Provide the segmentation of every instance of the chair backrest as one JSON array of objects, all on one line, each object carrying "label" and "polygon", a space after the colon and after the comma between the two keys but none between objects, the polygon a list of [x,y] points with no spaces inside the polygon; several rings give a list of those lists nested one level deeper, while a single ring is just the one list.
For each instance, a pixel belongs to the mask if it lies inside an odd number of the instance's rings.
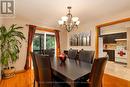
[{"label": "chair backrest", "polygon": [[31,53],[32,57],[33,65],[34,73],[34,77],[35,81],[39,81],[39,76],[38,67],[36,62],[36,58],[34,53]]},{"label": "chair backrest", "polygon": [[78,51],[79,50],[73,49],[69,49],[68,54],[68,58],[72,59],[76,59]]},{"label": "chair backrest", "polygon": [[44,53],[45,55],[49,55],[50,57],[54,57],[55,53],[55,49],[47,49],[43,51],[45,52]]},{"label": "chair backrest", "polygon": [[50,57],[46,55],[36,54],[35,55],[38,68],[39,76],[39,81],[40,87],[52,87],[52,72],[51,68]]},{"label": "chair backrest", "polygon": [[93,62],[94,54],[96,52],[93,51],[81,50],[79,52],[79,60],[82,61],[89,63],[92,63]]},{"label": "chair backrest", "polygon": [[89,83],[90,87],[101,87],[102,85],[102,79],[104,72],[104,71],[106,64],[107,59],[108,58],[105,57],[101,58],[95,59],[93,64],[90,76],[89,81],[90,85]]}]

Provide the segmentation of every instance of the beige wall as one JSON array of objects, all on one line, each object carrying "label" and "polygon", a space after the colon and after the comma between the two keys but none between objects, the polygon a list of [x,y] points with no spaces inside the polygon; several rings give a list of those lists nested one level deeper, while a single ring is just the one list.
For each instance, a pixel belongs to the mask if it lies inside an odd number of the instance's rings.
[{"label": "beige wall", "polygon": [[60,40],[61,52],[63,52],[66,48],[67,50],[67,31],[63,29],[60,29]]},{"label": "beige wall", "polygon": [[114,33],[127,32],[127,28],[130,27],[130,21],[126,22],[125,22],[112,25],[104,27],[101,28],[101,35],[110,34]]},{"label": "beige wall", "polygon": [[[25,25],[28,24],[32,24],[43,27],[43,25],[36,23],[29,22],[28,20],[21,18],[9,18],[11,19],[7,18],[6,19],[2,19],[2,22],[0,21],[1,22],[0,25],[3,25],[7,26],[7,27],[12,25],[13,24],[18,24],[16,25],[24,27],[22,30],[22,31],[24,34],[26,38],[26,41],[22,41],[22,48],[20,50],[19,58],[16,62],[15,64],[14,62],[14,66],[15,66],[17,71],[23,70],[24,68],[25,63],[26,59],[27,48],[28,34],[28,26]],[[67,45],[66,39],[67,41],[67,37],[65,36],[67,36],[67,32],[63,30],[59,29],[60,31],[60,36],[61,50],[68,48],[67,47],[67,46],[66,43]],[[50,27],[47,28],[52,29]]]},{"label": "beige wall", "polygon": [[127,60],[128,68],[130,68],[130,28],[128,28],[127,31]]}]

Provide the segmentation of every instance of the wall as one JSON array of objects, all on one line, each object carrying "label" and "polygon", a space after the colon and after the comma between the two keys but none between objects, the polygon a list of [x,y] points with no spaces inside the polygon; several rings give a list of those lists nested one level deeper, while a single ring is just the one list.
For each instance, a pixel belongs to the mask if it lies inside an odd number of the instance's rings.
[{"label": "wall", "polygon": [[105,56],[103,52],[103,37],[99,37],[99,43],[100,41],[99,48],[100,48],[99,51],[100,55],[99,53],[99,57],[104,57]]},{"label": "wall", "polygon": [[101,35],[110,34],[116,33],[127,32],[127,27],[130,27],[130,21],[126,22],[125,22],[112,25],[104,27],[101,28]]},{"label": "wall", "polygon": [[60,42],[61,52],[63,52],[66,48],[67,50],[67,31],[64,29],[60,29]]},{"label": "wall", "polygon": [[[16,69],[16,71],[20,71],[24,69],[24,67],[26,59],[27,48],[28,34],[28,26],[25,25],[28,24],[33,24],[41,27],[45,27],[41,24],[39,23],[33,23],[23,18],[5,18],[7,19],[2,19],[2,23],[1,21],[0,25],[4,25],[7,26],[7,27],[12,25],[13,24],[18,24],[16,25],[24,27],[22,30],[22,31],[24,34],[26,38],[26,41],[22,41],[22,48],[20,49],[19,58],[16,62],[15,64],[14,62],[14,65]],[[61,50],[64,51],[62,50],[67,48],[67,44],[66,46],[67,43],[66,40],[67,42],[67,36],[66,38],[67,34],[65,30],[58,29],[60,30],[60,36]],[[47,27],[47,28],[51,29],[55,29],[53,28]]]},{"label": "wall", "polygon": [[127,31],[127,60],[128,68],[130,68],[130,28],[128,28]]},{"label": "wall", "polygon": [[[119,14],[113,15],[107,17],[103,17],[99,19],[90,21],[91,22],[87,22],[84,24],[82,24],[82,20],[81,23],[82,25],[79,26],[79,29],[75,30],[72,32],[67,33],[68,38],[67,39],[68,43],[67,44],[67,49],[72,48],[77,49],[81,50],[80,49],[95,50],[95,37],[96,33],[95,30],[95,26],[100,24],[109,22],[119,20],[125,18],[130,17],[129,13],[130,15],[130,9],[129,11],[123,12]],[[82,32],[87,32],[90,31],[92,32],[91,37],[91,41],[92,39],[91,44],[92,42],[91,46],[70,46],[69,43],[69,39],[71,35],[72,34]]]}]

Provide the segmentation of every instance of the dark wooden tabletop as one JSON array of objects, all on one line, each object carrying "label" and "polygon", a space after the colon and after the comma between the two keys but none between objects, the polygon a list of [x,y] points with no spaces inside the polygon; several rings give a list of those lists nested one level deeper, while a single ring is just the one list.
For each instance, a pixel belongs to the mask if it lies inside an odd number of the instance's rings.
[{"label": "dark wooden tabletop", "polygon": [[84,62],[80,61],[81,62],[77,61],[73,60],[74,59],[69,59],[67,58],[65,62],[66,63],[61,63],[61,61],[57,59],[53,58],[53,60],[51,57],[51,63],[52,69],[62,75],[68,79],[69,79],[69,81],[73,82],[79,78],[89,73],[90,73],[92,65],[89,63]]}]

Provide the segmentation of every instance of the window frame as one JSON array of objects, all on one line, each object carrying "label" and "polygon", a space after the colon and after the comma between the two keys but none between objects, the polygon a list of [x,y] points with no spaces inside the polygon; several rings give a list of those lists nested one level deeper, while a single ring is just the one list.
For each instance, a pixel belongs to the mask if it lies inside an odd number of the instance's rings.
[{"label": "window frame", "polygon": [[[46,38],[48,34],[48,36],[52,36],[55,37],[55,34],[46,32],[41,32],[43,33],[36,32],[34,35],[35,38],[35,35],[39,35],[40,39],[40,50],[34,50],[33,47],[33,42],[32,44],[32,48],[33,52],[37,52],[41,54],[43,50],[43,49],[47,49],[46,46],[47,45],[46,42],[47,38]],[[42,49],[41,43],[42,45],[41,41],[41,37],[44,36],[44,46],[42,50],[41,47]],[[55,39],[55,48],[53,49],[56,49],[56,37]]]}]

